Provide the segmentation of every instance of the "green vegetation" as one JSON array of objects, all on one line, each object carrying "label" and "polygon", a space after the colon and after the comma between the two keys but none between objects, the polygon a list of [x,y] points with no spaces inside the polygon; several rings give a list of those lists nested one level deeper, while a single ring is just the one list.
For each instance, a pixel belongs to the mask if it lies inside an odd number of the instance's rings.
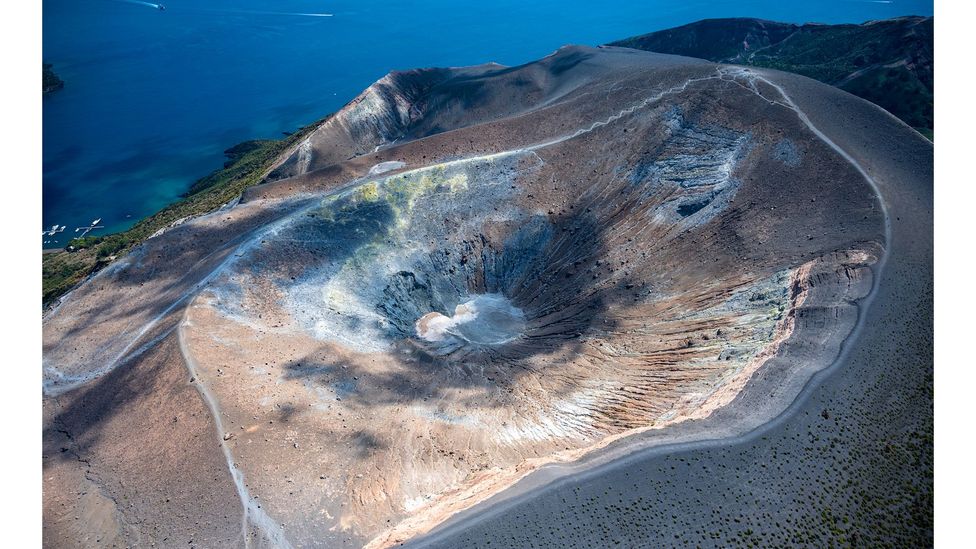
[{"label": "green vegetation", "polygon": [[44,253],[42,264],[43,305],[46,306],[65,293],[92,273],[96,272],[158,231],[183,218],[198,216],[215,210],[232,201],[246,189],[260,183],[279,156],[321,124],[324,119],[305,127],[281,140],[248,141],[225,151],[229,159],[225,166],[194,183],[183,199],[138,222],[127,231],[101,236],[88,236],[71,240],[63,252]]},{"label": "green vegetation", "polygon": [[79,254],[71,254],[64,252],[44,253],[42,261],[42,282],[43,302],[45,306],[52,301],[65,293],[94,270],[95,262],[90,260],[87,256]]},{"label": "green vegetation", "polygon": [[846,91],[875,103],[898,117],[931,140],[933,139],[934,101],[932,88],[919,80],[916,75],[902,66],[884,68],[870,71],[839,86]]},{"label": "green vegetation", "polygon": [[881,106],[930,139],[933,135],[933,18],[903,17],[862,24],[827,25],[815,24],[798,25],[751,19],[713,19],[615,42],[610,45],[703,58],[710,61],[758,66],[800,74],[838,87]]}]

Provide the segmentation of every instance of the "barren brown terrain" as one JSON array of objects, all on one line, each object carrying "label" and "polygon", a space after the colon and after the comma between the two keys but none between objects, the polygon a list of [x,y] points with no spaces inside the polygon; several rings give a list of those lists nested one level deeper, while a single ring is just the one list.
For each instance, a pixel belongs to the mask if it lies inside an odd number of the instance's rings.
[{"label": "barren brown terrain", "polygon": [[[801,362],[814,371],[831,365],[857,321],[857,304],[870,293],[888,248],[889,224],[872,175],[814,125],[779,83],[777,73],[624,49],[569,46],[526,66],[420,70],[391,74],[369,88],[287,154],[264,184],[248,189],[239,203],[181,224],[147,241],[74,290],[44,316],[44,533],[46,546],[171,546],[386,547],[425,533],[458,513],[497,495],[546,464],[570,463],[637,434],[709,418],[736,398],[757,374]],[[762,380],[771,395],[798,382],[770,375]],[[810,94],[827,86],[804,80]]]}]

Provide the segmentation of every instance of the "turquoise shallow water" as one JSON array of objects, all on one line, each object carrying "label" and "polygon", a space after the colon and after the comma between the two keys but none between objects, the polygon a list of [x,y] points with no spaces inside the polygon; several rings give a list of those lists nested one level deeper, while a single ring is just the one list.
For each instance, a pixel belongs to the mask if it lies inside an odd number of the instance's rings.
[{"label": "turquoise shallow water", "polygon": [[[65,88],[43,99],[43,226],[68,225],[49,247],[63,245],[78,228],[100,217],[105,228],[92,234],[121,230],[177,199],[197,179],[223,164],[222,150],[247,139],[278,137],[335,110],[390,70],[429,66],[458,66],[494,61],[512,66],[539,58],[568,43],[594,45],[710,17],[750,16],[783,21],[855,22],[909,14],[932,15],[932,1],[873,1],[831,0],[803,3],[774,0],[738,1],[525,1],[471,2],[456,1],[164,0],[165,12],[141,2],[117,0],[44,0],[43,55],[65,82]],[[327,14],[330,18],[294,14]]]}]

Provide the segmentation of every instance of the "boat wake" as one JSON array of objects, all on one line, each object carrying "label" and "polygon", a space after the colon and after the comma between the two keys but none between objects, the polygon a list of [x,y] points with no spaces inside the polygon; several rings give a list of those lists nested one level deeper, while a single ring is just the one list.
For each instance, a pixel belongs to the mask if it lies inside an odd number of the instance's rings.
[{"label": "boat wake", "polygon": [[[314,13],[292,12],[259,11],[243,10],[225,10],[203,9],[191,9],[185,11],[193,11],[219,15],[254,15],[277,16],[310,17],[334,17],[333,13]],[[167,9],[164,5],[155,3],[146,2],[139,0],[111,0],[116,2],[146,6],[162,11]]]},{"label": "boat wake", "polygon": [[165,8],[160,4],[153,3],[136,0],[112,0],[117,2],[124,3],[139,5],[150,7],[159,10],[165,10]]}]

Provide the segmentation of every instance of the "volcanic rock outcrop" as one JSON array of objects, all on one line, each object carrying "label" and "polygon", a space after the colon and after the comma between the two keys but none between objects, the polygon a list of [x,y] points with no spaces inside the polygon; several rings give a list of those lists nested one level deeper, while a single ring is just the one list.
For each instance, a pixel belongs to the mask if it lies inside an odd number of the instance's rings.
[{"label": "volcanic rock outcrop", "polygon": [[[886,240],[884,209],[869,178],[835,145],[817,131],[770,73],[618,48],[567,47],[538,62],[512,68],[493,65],[396,73],[382,79],[326,122],[283,160],[265,184],[249,189],[240,203],[160,234],[77,289],[45,318],[45,522],[50,546],[69,545],[87,535],[185,546],[187,537],[208,546],[387,546],[427,530],[447,517],[505,488],[542,464],[573,459],[634,433],[703,418],[732,400],[751,377],[785,349],[808,349],[826,366],[854,325],[854,303],[867,294]],[[80,526],[70,519],[94,499],[109,519]]]}]

